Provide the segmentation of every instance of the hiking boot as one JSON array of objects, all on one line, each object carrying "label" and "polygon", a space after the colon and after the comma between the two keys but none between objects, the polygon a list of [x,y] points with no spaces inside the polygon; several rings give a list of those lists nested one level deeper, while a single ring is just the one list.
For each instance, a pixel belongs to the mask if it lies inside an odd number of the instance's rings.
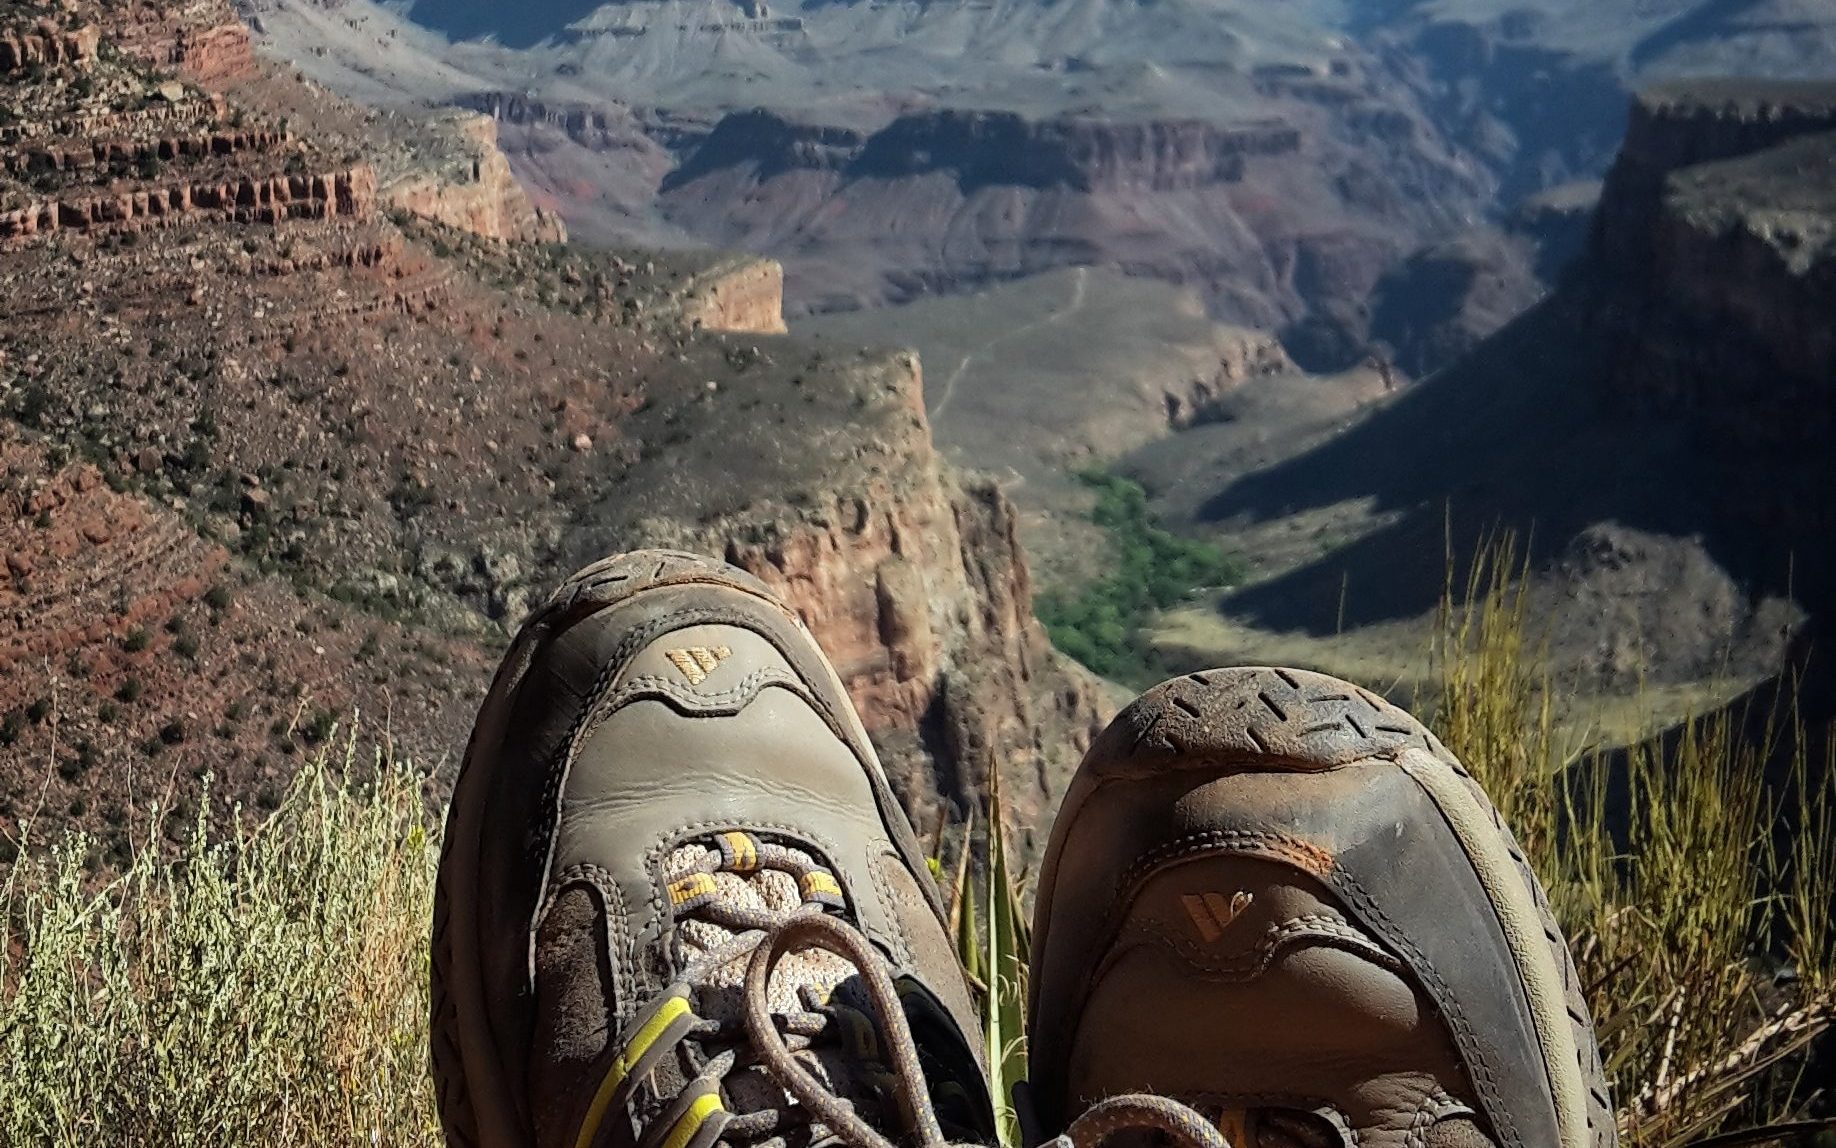
[{"label": "hiking boot", "polygon": [[1615,1140],[1612,1112],[1589,1017],[1567,948],[1522,853],[1477,784],[1439,741],[1411,717],[1371,692],[1319,674],[1279,669],[1223,669],[1172,680],[1150,691],[1122,712],[1091,748],[1065,797],[1044,862],[1037,904],[1030,997],[1031,1083],[1038,1122],[1051,1134],[1101,1098],[1139,1090],[1181,1101],[1221,1128],[1233,1148],[1608,1148]]},{"label": "hiking boot", "polygon": [[520,630],[481,709],[455,790],[436,891],[432,976],[432,1061],[447,1143],[484,1148],[708,1148],[711,1144],[843,1144],[889,1148],[888,1140],[990,1140],[993,1115],[978,1061],[981,1041],[933,881],[837,675],[794,615],[746,573],[693,555],[650,551],[614,557],[575,574]]}]

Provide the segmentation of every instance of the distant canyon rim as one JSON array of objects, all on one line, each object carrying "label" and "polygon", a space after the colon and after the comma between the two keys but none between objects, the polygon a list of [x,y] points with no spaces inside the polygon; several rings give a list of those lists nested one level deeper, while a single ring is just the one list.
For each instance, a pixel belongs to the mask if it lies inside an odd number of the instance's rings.
[{"label": "distant canyon rim", "polygon": [[1274,332],[1301,367],[1340,371],[1376,356],[1415,378],[1447,364],[1539,298],[1579,247],[1594,194],[1623,133],[1631,90],[1653,79],[1738,72],[1776,77],[1836,76],[1836,16],[1811,2],[1717,4],[1680,0],[1605,3],[1375,0],[1306,4],[997,0],[969,4],[585,2],[506,6],[466,1],[244,0],[261,44],[329,87],[381,107],[466,106],[494,117],[516,173],[586,241],[718,247],[772,256],[786,267],[786,315],[829,313],[973,291],[1069,266],[1105,267],[1197,290],[1215,320]]}]

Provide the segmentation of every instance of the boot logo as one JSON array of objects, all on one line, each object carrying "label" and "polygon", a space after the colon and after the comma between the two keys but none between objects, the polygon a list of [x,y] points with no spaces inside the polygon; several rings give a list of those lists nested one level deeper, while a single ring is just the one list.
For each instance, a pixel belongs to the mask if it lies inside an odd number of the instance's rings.
[{"label": "boot logo", "polygon": [[719,665],[732,655],[732,648],[725,646],[712,647],[694,647],[670,650],[665,653],[667,660],[693,685],[698,685],[705,681]]},{"label": "boot logo", "polygon": [[1216,942],[1253,902],[1253,895],[1246,891],[1239,891],[1229,898],[1218,892],[1181,895],[1182,905],[1203,941],[1208,944]]}]

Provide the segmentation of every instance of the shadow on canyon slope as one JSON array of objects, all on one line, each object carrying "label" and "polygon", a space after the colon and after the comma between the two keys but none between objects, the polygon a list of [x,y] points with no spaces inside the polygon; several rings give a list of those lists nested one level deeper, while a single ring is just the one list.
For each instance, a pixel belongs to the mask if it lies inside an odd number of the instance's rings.
[{"label": "shadow on canyon slope", "polygon": [[515,4],[504,4],[494,0],[414,0],[407,14],[412,21],[456,40],[493,39],[510,48],[529,48],[563,34],[569,26],[603,6],[602,0],[522,0]]},{"label": "shadow on canyon slope", "polygon": [[1444,587],[1449,555],[1470,556],[1489,531],[1515,530],[1534,567],[1558,557],[1580,530],[1605,521],[1670,537],[1698,539],[1709,555],[1755,593],[1780,594],[1792,589],[1791,543],[1733,526],[1716,508],[1717,474],[1683,421],[1635,415],[1608,405],[1600,376],[1607,349],[1592,343],[1572,310],[1558,300],[1543,302],[1449,369],[1428,378],[1361,422],[1305,454],[1236,480],[1210,497],[1200,516],[1219,524],[1259,522],[1362,499],[1378,514],[1396,515],[1394,523],[1284,575],[1225,597],[1227,612],[1265,628],[1327,636],[1349,627],[1418,616],[1434,608]]},{"label": "shadow on canyon slope", "polygon": [[[1762,8],[1766,0],[1709,0],[1709,2],[1689,10],[1662,25],[1639,41],[1630,51],[1630,61],[1636,67],[1646,67],[1672,50],[1693,43],[1728,36],[1742,16]],[[1788,25],[1780,30],[1795,30]]]}]

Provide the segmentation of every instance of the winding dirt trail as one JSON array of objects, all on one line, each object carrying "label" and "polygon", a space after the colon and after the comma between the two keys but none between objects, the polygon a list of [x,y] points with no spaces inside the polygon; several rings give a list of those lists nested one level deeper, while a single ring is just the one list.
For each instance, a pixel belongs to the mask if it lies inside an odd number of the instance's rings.
[{"label": "winding dirt trail", "polygon": [[943,418],[956,392],[957,384],[976,360],[1000,344],[1066,320],[1081,310],[1085,302],[1089,272],[1089,267],[1077,267],[1075,271],[1071,296],[1065,305],[1032,322],[1002,333],[963,357],[941,388],[936,405],[929,410],[929,418],[934,425]]}]

